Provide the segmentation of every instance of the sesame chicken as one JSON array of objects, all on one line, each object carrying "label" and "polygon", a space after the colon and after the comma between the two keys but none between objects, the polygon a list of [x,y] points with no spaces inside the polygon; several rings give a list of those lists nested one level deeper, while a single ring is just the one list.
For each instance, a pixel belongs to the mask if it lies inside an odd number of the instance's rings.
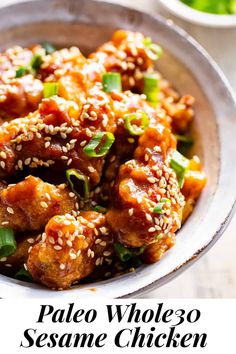
[{"label": "sesame chicken", "polygon": [[1,226],[7,226],[18,232],[33,231],[39,231],[43,229],[48,220],[55,215],[65,214],[74,208],[78,198],[70,197],[68,188],[61,189],[51,184],[44,182],[40,179],[32,176],[28,176],[22,181],[14,185],[10,185],[0,191],[0,222]]},{"label": "sesame chicken", "polygon": [[61,216],[56,216],[51,219],[46,226],[45,232],[42,237],[41,241],[33,247],[29,253],[27,264],[28,269],[35,281],[39,282],[51,288],[60,289],[65,289],[71,286],[73,282],[81,280],[93,272],[95,268],[110,260],[112,245],[112,237],[106,233],[106,218],[101,213],[91,212],[81,212],[76,217],[68,214]]},{"label": "sesame chicken", "polygon": [[178,241],[178,231],[190,215],[206,183],[206,177],[201,162],[197,156],[188,159],[179,152],[180,148],[179,142],[192,141],[189,129],[194,119],[194,98],[189,95],[181,96],[170,83],[156,70],[155,63],[161,55],[161,48],[144,34],[118,30],[107,43],[101,45],[86,58],[77,47],[57,49],[50,45],[35,45],[29,48],[13,47],[0,54],[0,238],[6,234],[13,239],[11,250],[0,245],[0,273],[16,278],[20,269],[34,281],[54,290],[63,290],[78,284],[103,280],[133,271],[142,263],[148,264],[158,262]]}]

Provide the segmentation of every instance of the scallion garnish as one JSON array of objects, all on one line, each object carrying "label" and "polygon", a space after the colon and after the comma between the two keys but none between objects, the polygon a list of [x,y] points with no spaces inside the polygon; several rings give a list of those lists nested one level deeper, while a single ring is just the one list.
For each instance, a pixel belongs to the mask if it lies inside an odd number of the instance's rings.
[{"label": "scallion garnish", "polygon": [[33,279],[30,273],[23,267],[15,274],[15,278],[22,281],[29,282],[33,282]]},{"label": "scallion garnish", "polygon": [[22,66],[17,69],[16,70],[16,78],[19,78],[27,74],[27,67],[23,66]]},{"label": "scallion garnish", "polygon": [[48,98],[59,94],[58,93],[59,86],[57,82],[47,82],[45,83],[44,84],[44,89],[43,94],[44,98]]},{"label": "scallion garnish", "polygon": [[7,257],[11,255],[16,251],[17,245],[14,234],[13,230],[10,228],[0,228],[0,258],[5,257]]},{"label": "scallion garnish", "polygon": [[114,246],[116,252],[118,256],[122,262],[126,262],[131,259],[134,255],[132,251],[128,248],[119,243],[115,243]]},{"label": "scallion garnish", "polygon": [[42,41],[42,46],[45,50],[46,54],[52,54],[55,50],[56,52],[56,48],[50,43],[46,41],[44,41],[43,43]]},{"label": "scallion garnish", "polygon": [[[144,112],[140,112],[138,113],[126,114],[124,117],[125,128],[128,130],[131,135],[141,135],[147,127],[149,123],[149,119],[146,113]],[[140,120],[141,118],[141,122],[139,126],[135,125],[137,124],[132,124],[132,121],[136,121]]]},{"label": "scallion garnish", "polygon": [[172,156],[170,163],[171,169],[172,167],[177,176],[180,188],[182,188],[184,183],[184,179],[185,173],[186,173],[189,166],[189,160],[177,151],[175,151]]},{"label": "scallion garnish", "polygon": [[152,42],[152,39],[150,37],[146,37],[144,40],[144,44],[146,48],[147,54],[150,59],[154,61],[158,60],[162,54],[162,48],[158,45]]},{"label": "scallion garnish", "polygon": [[40,53],[36,53],[32,58],[29,65],[31,68],[37,72],[42,64],[43,62],[42,55]]},{"label": "scallion garnish", "polygon": [[146,247],[147,246],[143,246],[139,248],[134,248],[132,249],[125,246],[119,243],[115,243],[114,246],[116,252],[118,256],[122,262],[126,262],[130,260],[132,258],[136,257],[140,255],[145,251]]},{"label": "scallion garnish", "polygon": [[184,135],[179,135],[175,134],[175,136],[177,140],[177,149],[180,153],[184,155],[188,155],[189,149],[193,146],[194,142],[194,141],[191,137]]},{"label": "scallion garnish", "polygon": [[106,72],[108,73],[103,74],[102,78],[103,90],[108,93],[114,91],[121,92],[122,90],[121,76],[120,73],[110,72]]},{"label": "scallion garnish", "polygon": [[107,210],[105,207],[98,205],[96,205],[93,209],[94,211],[104,214],[106,214]]},{"label": "scallion garnish", "polygon": [[163,214],[163,208],[166,203],[170,203],[170,199],[164,198],[162,198],[159,203],[157,203],[153,210],[154,213]]},{"label": "scallion garnish", "polygon": [[148,101],[155,104],[156,103],[158,102],[159,88],[159,75],[156,73],[145,73],[144,76],[144,92],[143,92],[146,96]]},{"label": "scallion garnish", "polygon": [[110,132],[99,132],[95,134],[95,135],[91,140],[83,149],[84,152],[90,157],[101,157],[106,155],[111,147],[115,140],[115,139],[114,135]]},{"label": "scallion garnish", "polygon": [[66,177],[68,181],[71,188],[75,194],[83,197],[87,199],[89,198],[90,192],[89,180],[88,177],[83,174],[79,171],[75,169],[68,169],[66,172]]}]

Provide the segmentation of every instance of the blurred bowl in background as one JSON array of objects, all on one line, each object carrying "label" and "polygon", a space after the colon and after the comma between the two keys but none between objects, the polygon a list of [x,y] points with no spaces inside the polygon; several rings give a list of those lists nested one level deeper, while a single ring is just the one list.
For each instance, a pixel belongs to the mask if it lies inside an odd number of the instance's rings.
[{"label": "blurred bowl in background", "polygon": [[204,26],[220,28],[225,28],[236,27],[236,15],[222,15],[212,14],[204,12],[198,11],[186,5],[179,0],[158,0],[164,8],[168,9],[172,13],[177,16],[187,21]]}]

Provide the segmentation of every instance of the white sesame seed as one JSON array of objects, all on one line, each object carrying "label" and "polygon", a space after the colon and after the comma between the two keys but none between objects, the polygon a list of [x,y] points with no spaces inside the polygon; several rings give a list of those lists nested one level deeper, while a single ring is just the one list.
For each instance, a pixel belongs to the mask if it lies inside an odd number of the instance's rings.
[{"label": "white sesame seed", "polygon": [[6,165],[4,161],[0,161],[0,166],[3,170],[4,169]]},{"label": "white sesame seed", "polygon": [[5,152],[3,151],[0,152],[0,157],[4,159],[6,159],[6,157],[7,157]]},{"label": "white sesame seed", "polygon": [[156,231],[155,227],[151,227],[148,229],[148,233],[149,231],[151,233]]},{"label": "white sesame seed", "polygon": [[62,264],[60,264],[60,269],[63,270],[65,269],[65,264],[60,263]]},{"label": "white sesame seed", "polygon": [[62,247],[58,245],[56,245],[55,244],[54,249],[58,251],[62,249]]},{"label": "white sesame seed", "polygon": [[29,238],[28,240],[27,238],[27,242],[31,244],[33,244],[35,242],[33,238]]},{"label": "white sesame seed", "polygon": [[128,210],[129,216],[132,216],[134,211],[134,210],[135,209],[131,208]]},{"label": "white sesame seed", "polygon": [[2,257],[1,259],[0,257],[0,262],[5,262],[7,259],[7,257]]},{"label": "white sesame seed", "polygon": [[92,173],[93,173],[97,170],[91,166],[88,166],[88,171]]},{"label": "white sesame seed", "polygon": [[46,202],[42,201],[43,202],[40,202],[41,207],[46,208],[48,208],[48,204]]},{"label": "white sesame seed", "polygon": [[10,214],[14,214],[14,210],[10,207],[7,207],[7,212]]}]

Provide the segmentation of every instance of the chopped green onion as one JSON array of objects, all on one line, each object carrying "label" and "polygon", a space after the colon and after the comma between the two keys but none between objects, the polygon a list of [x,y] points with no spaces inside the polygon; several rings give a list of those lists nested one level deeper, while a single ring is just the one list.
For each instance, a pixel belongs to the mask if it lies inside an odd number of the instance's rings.
[{"label": "chopped green onion", "polygon": [[139,248],[134,248],[132,249],[125,246],[119,243],[115,243],[114,246],[116,252],[118,256],[122,262],[126,262],[130,260],[132,258],[136,257],[140,255],[145,251],[146,247],[147,246],[143,246]]},{"label": "chopped green onion", "polygon": [[[68,181],[71,188],[75,194],[83,197],[87,199],[88,197],[89,199],[90,192],[89,181],[88,177],[84,175],[79,171],[75,169],[68,169],[66,172],[66,177]],[[72,181],[73,176],[76,182],[77,186],[75,186],[75,182]],[[79,191],[78,193],[78,188],[83,191]],[[78,185],[79,183],[79,187]]]},{"label": "chopped green onion", "polygon": [[42,46],[45,50],[46,54],[52,54],[55,50],[56,52],[56,48],[50,43],[46,41],[44,41],[43,43],[42,41]]},{"label": "chopped green onion", "polygon": [[121,76],[120,73],[110,72],[106,72],[108,73],[103,74],[102,78],[103,90],[108,93],[114,91],[121,92],[122,90]]},{"label": "chopped green onion", "polygon": [[[115,140],[114,135],[110,132],[99,132],[95,134],[95,135],[91,140],[83,149],[84,152],[90,157],[101,157],[106,155],[111,147]],[[105,137],[105,141],[104,143],[104,139]]]},{"label": "chopped green onion", "polygon": [[28,67],[22,66],[17,69],[16,70],[16,78],[19,78],[27,74],[28,69],[26,68]]},{"label": "chopped green onion", "polygon": [[134,255],[132,251],[130,251],[130,249],[126,247],[119,243],[115,243],[114,246],[116,252],[118,256],[122,262],[126,262],[131,259]]},{"label": "chopped green onion", "polygon": [[37,72],[42,64],[43,62],[42,55],[40,53],[36,53],[33,57],[30,62],[30,67]]},{"label": "chopped green onion", "polygon": [[157,203],[153,210],[154,213],[163,214],[163,208],[166,203],[170,203],[170,199],[164,198],[162,198],[159,203]]},{"label": "chopped green onion", "polygon": [[159,75],[156,73],[148,73],[144,74],[144,92],[143,92],[146,96],[148,101],[153,103],[157,103],[158,102],[159,88]]},{"label": "chopped green onion", "polygon": [[52,96],[58,95],[58,92],[59,86],[57,82],[47,82],[45,83],[44,84],[44,89],[43,94],[44,98],[48,98]]},{"label": "chopped green onion", "polygon": [[[124,116],[124,120],[126,129],[130,132],[131,135],[141,135],[147,127],[149,123],[149,119],[146,113],[145,112],[142,112],[138,113],[127,114]],[[134,124],[131,124],[132,121],[140,119],[141,117],[141,124],[142,125],[138,126]]]},{"label": "chopped green onion", "polygon": [[152,42],[152,39],[150,37],[146,37],[144,40],[144,44],[146,48],[148,57],[152,60],[155,61],[159,59],[162,54],[162,48],[158,45]]},{"label": "chopped green onion", "polygon": [[31,282],[29,283],[33,282],[33,279],[30,273],[23,267],[15,274],[15,278],[19,280],[20,280],[27,282]]},{"label": "chopped green onion", "polygon": [[175,134],[175,136],[177,140],[177,150],[183,155],[188,155],[188,153],[190,149],[193,145],[194,144],[194,140],[191,137],[183,135],[179,135]]},{"label": "chopped green onion", "polygon": [[164,237],[164,235],[165,234],[161,233],[155,236],[155,240],[158,241]]},{"label": "chopped green onion", "polygon": [[235,0],[181,0],[182,2],[191,7],[199,11],[216,14],[220,15],[235,14],[236,12],[236,4]]},{"label": "chopped green onion", "polygon": [[170,163],[171,168],[173,168],[176,173],[178,180],[180,188],[182,188],[184,183],[184,179],[185,173],[186,173],[189,166],[189,160],[177,151],[175,151],[172,156]]},{"label": "chopped green onion", "polygon": [[106,214],[107,210],[108,209],[99,205],[96,205],[93,209],[94,211],[104,214]]},{"label": "chopped green onion", "polygon": [[5,257],[7,257],[11,255],[15,252],[17,248],[17,244],[15,239],[13,230],[9,228],[0,228],[0,258]]}]

